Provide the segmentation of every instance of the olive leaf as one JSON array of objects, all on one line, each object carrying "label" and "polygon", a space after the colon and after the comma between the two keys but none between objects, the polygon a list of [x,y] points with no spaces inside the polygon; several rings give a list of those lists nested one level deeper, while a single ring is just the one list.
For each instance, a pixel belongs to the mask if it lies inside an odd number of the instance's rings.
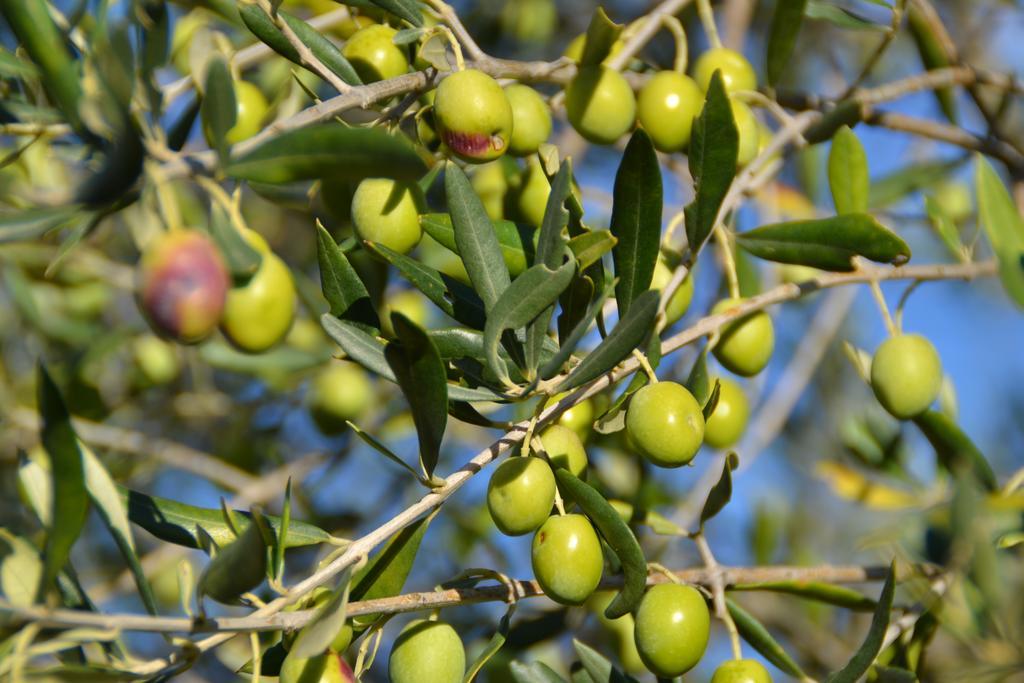
[{"label": "olive leaf", "polygon": [[636,679],[616,669],[609,660],[587,645],[574,638],[573,646],[587,675],[596,683],[638,683]]},{"label": "olive leaf", "polygon": [[719,513],[731,499],[732,489],[731,473],[739,465],[739,459],[735,452],[730,452],[724,459],[722,473],[718,481],[710,491],[702,509],[700,517],[700,527],[702,530],[706,522]]},{"label": "olive leaf", "polygon": [[729,591],[765,591],[791,595],[856,611],[872,611],[876,609],[877,602],[857,591],[846,587],[826,583],[810,581],[780,581],[740,584],[735,584],[729,587]]},{"label": "olive leaf", "polygon": [[[533,240],[537,233],[531,228],[518,225],[511,221],[502,219],[493,221],[494,231],[505,263],[511,276],[517,276],[527,268],[534,260],[535,248]],[[441,213],[431,213],[420,216],[420,224],[425,232],[444,247],[461,256],[455,237],[455,232],[450,214]]]},{"label": "olive leaf", "polygon": [[1005,186],[989,162],[979,154],[975,158],[975,179],[979,210],[979,221],[990,241],[999,265],[999,273],[1004,289],[1017,306],[1024,308],[1024,220]]},{"label": "olive leaf", "polygon": [[623,30],[624,26],[615,23],[608,17],[603,8],[599,6],[592,16],[585,35],[583,48],[579,63],[579,67],[595,66],[601,63],[610,53]]},{"label": "olive leaf", "polygon": [[229,604],[236,602],[239,596],[258,587],[266,577],[267,569],[267,549],[272,543],[273,533],[258,507],[251,509],[251,524],[245,527],[240,536],[226,545],[222,545],[200,576],[197,591],[200,598],[208,596],[220,603]]},{"label": "olive leaf", "polygon": [[727,608],[740,636],[768,661],[789,675],[802,680],[808,678],[800,667],[781,646],[759,620],[744,609],[733,600],[726,598]]},{"label": "olive leaf", "polygon": [[951,418],[940,411],[928,410],[912,419],[935,450],[937,458],[948,471],[955,473],[961,464],[971,468],[981,485],[988,491],[998,491],[998,482],[989,462],[973,442]]},{"label": "olive leaf", "polygon": [[348,320],[372,332],[380,328],[380,322],[366,287],[340,247],[318,220],[316,224],[317,238],[317,257],[320,271],[322,292],[330,307],[330,314],[341,319]]},{"label": "olive leaf", "polygon": [[830,187],[837,214],[846,214],[867,213],[869,205],[870,181],[866,154],[856,134],[848,127],[842,126],[832,140],[828,163],[828,172]]},{"label": "olive leaf", "polygon": [[661,173],[656,153],[649,136],[639,127],[630,138],[615,176],[610,231],[617,241],[612,253],[615,275],[618,280],[615,290],[620,315],[625,315],[634,299],[649,289],[659,254],[663,197]]},{"label": "olive leaf", "polygon": [[895,585],[895,565],[891,565],[880,596],[866,637],[862,645],[847,664],[840,670],[833,673],[826,679],[826,683],[856,683],[869,669],[874,662],[881,650],[891,615]]},{"label": "olive leaf", "polygon": [[807,0],[777,0],[769,30],[769,35],[767,47],[766,69],[769,85],[776,85],[791,59],[804,16]]},{"label": "olive leaf", "polygon": [[301,630],[289,650],[289,655],[301,659],[317,656],[326,650],[344,625],[351,584],[352,570],[351,565],[343,571],[339,579],[338,586],[331,594],[330,599],[317,609],[313,617]]},{"label": "olive leaf", "polygon": [[200,106],[200,115],[205,133],[211,145],[215,149],[222,164],[227,161],[229,144],[227,140],[227,134],[236,122],[237,110],[235,89],[227,64],[221,56],[215,56],[207,64],[204,92]]},{"label": "olive leaf", "polygon": [[[907,7],[907,27],[914,41],[922,63],[927,71],[937,70],[955,65],[946,51],[928,16],[934,13],[934,8],[912,1]],[[945,117],[954,125],[959,121],[955,90],[950,86],[932,89],[932,91]]]}]

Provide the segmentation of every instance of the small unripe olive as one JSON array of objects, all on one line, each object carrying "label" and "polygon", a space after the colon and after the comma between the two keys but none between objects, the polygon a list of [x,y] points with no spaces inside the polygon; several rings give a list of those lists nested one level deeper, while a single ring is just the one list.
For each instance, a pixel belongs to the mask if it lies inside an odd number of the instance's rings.
[{"label": "small unripe olive", "polygon": [[618,71],[604,66],[582,67],[565,90],[565,103],[568,119],[576,131],[586,139],[597,144],[612,144],[633,127],[636,115],[636,100],[630,85]]},{"label": "small unripe olive", "polygon": [[693,668],[700,660],[708,644],[710,624],[710,616],[705,600],[698,590],[690,586],[667,583],[651,587],[645,594],[635,614],[635,640],[640,656],[649,670],[661,678],[673,678],[681,675]]},{"label": "small unripe olive", "polygon": [[371,83],[397,77],[407,72],[409,65],[406,55],[402,48],[394,44],[393,39],[397,31],[389,26],[380,24],[373,24],[355,32],[344,45],[342,53],[351,64],[364,83]]},{"label": "small unripe olive", "polygon": [[465,672],[465,654],[464,647],[456,631],[447,623],[422,620],[416,620],[407,625],[396,640],[389,659],[389,676],[392,683],[461,683]]},{"label": "small unripe olive", "polygon": [[236,119],[235,125],[227,132],[226,139],[229,144],[236,144],[253,136],[260,132],[263,122],[269,108],[266,98],[261,90],[254,84],[244,81],[235,81]]},{"label": "small unripe olive", "polygon": [[548,597],[561,604],[578,605],[586,601],[599,584],[603,570],[603,558],[600,542],[590,522],[585,516],[575,514],[550,517],[537,531],[533,539],[531,557],[535,577]]},{"label": "small unripe olive", "polygon": [[[667,325],[671,325],[680,319],[686,312],[691,304],[694,291],[694,283],[692,272],[688,272],[686,276],[667,303],[665,311]],[[663,260],[659,259],[656,264],[651,285],[652,289],[664,289],[670,283],[673,272]]]},{"label": "small unripe olive", "polygon": [[549,181],[537,157],[531,157],[522,176],[522,183],[516,193],[516,207],[520,219],[535,227],[539,227],[542,223],[551,189]]},{"label": "small unripe olive", "polygon": [[689,463],[698,451],[703,440],[705,427],[700,405],[686,388],[674,382],[663,381],[644,386],[633,395],[630,401],[626,418],[626,432],[638,451],[655,465],[666,467],[678,467]]},{"label": "small unripe olive", "polygon": [[171,62],[180,74],[185,75],[190,74],[190,48],[192,41],[199,29],[211,21],[210,13],[201,8],[196,8],[181,17],[175,22],[170,49]]},{"label": "small unripe olive", "polygon": [[381,244],[399,253],[407,253],[417,245],[423,235],[418,216],[423,203],[422,193],[417,183],[378,178],[368,178],[359,183],[352,200],[352,220],[356,234],[362,240]]},{"label": "small unripe olive", "polygon": [[505,93],[511,107],[513,121],[512,132],[509,142],[509,153],[518,156],[526,156],[535,153],[541,144],[546,142],[552,131],[552,121],[550,111],[546,102],[533,88],[519,83],[505,87]]},{"label": "small unripe olive", "polygon": [[555,478],[548,463],[537,457],[513,457],[502,463],[494,472],[489,482],[487,493],[488,509],[497,528],[506,535],[517,536],[532,532],[542,525],[550,515],[555,495]]},{"label": "small unripe olive", "polygon": [[[374,19],[366,15],[350,13],[348,18],[344,20],[334,28],[334,34],[343,39],[348,39],[354,35],[358,31],[371,26],[377,23]],[[332,4],[333,0],[328,0],[328,4]]]},{"label": "small unripe olive", "polygon": [[307,397],[307,404],[311,415],[319,428],[324,434],[331,435],[340,433],[346,429],[346,420],[356,420],[364,414],[372,404],[373,394],[373,387],[365,371],[356,364],[345,361],[336,361],[321,370],[312,380]]},{"label": "small unripe olive", "polygon": [[205,338],[214,330],[222,315],[230,283],[229,273],[220,252],[210,238],[194,230],[181,230],[162,235],[148,246],[140,262],[139,275],[139,296],[141,307],[147,318],[157,332],[182,343],[195,343]]},{"label": "small unripe olive", "polygon": [[759,151],[760,130],[758,121],[749,107],[744,103],[735,99],[730,99],[732,112],[738,133],[738,146],[737,165],[743,167],[756,157]]},{"label": "small unripe olive", "polygon": [[173,345],[153,335],[147,334],[134,339],[133,349],[135,361],[146,380],[154,385],[165,384],[176,378],[180,371],[180,362],[176,350]]},{"label": "small unripe olive", "polygon": [[735,381],[727,377],[719,377],[720,389],[718,401],[714,410],[706,422],[704,441],[713,448],[726,448],[735,444],[742,434],[749,416],[749,403],[745,393],[740,385]]},{"label": "small unripe olive", "polygon": [[506,194],[509,188],[502,161],[498,160],[477,166],[471,176],[471,183],[474,190],[481,200],[490,220],[500,220],[504,218],[504,207]]},{"label": "small unripe olive", "polygon": [[669,153],[681,150],[689,143],[694,118],[699,115],[704,102],[704,94],[693,80],[687,76],[674,71],[662,71],[650,78],[640,90],[637,99],[637,117],[639,123],[649,135],[653,144],[658,150]]},{"label": "small unripe olive", "polygon": [[[592,431],[595,414],[594,402],[592,398],[588,398],[561,413],[556,423],[572,430],[577,434],[583,443]],[[547,401],[547,405],[553,405],[568,396],[570,392],[563,392],[553,396]]]},{"label": "small unripe olive", "polygon": [[873,358],[871,368],[871,385],[878,400],[887,411],[898,419],[909,419],[927,410],[938,396],[942,381],[942,370],[940,358],[932,343],[922,336],[914,334],[901,334],[888,339],[879,346]]},{"label": "small unripe olive", "polygon": [[286,263],[266,248],[258,269],[244,286],[233,288],[229,291],[221,324],[221,330],[232,344],[241,350],[251,353],[258,353],[273,347],[286,336],[294,319],[296,296],[296,291],[292,275]]},{"label": "small unripe olive", "polygon": [[555,424],[546,428],[539,437],[552,468],[556,469],[561,468],[567,469],[578,478],[585,479],[588,462],[586,451],[581,440],[574,430],[559,424]]},{"label": "small unripe olive", "polygon": [[[771,357],[774,347],[774,331],[771,319],[765,311],[758,311],[741,317],[728,323],[721,329],[720,338],[713,350],[714,355],[725,368],[738,375],[748,377],[758,374],[767,364]],[[742,303],[742,299],[726,299],[717,303],[712,310],[712,314],[724,313]]]},{"label": "small unripe olive", "polygon": [[707,92],[713,73],[717,70],[721,71],[723,83],[727,91],[753,90],[757,88],[756,76],[752,67],[747,59],[738,52],[724,47],[709,49],[698,58],[694,68],[694,79],[703,91]]},{"label": "small unripe olive", "polygon": [[443,143],[460,158],[469,162],[478,163],[498,158],[508,150],[514,126],[512,109],[504,90],[492,77],[478,70],[468,69],[451,74],[442,81],[437,89],[434,102],[434,117]]},{"label": "small unripe olive", "polygon": [[771,676],[762,664],[755,660],[742,659],[724,662],[714,672],[711,683],[772,683]]},{"label": "small unripe olive", "polygon": [[324,654],[303,659],[297,658],[290,654],[286,657],[281,667],[279,678],[280,683],[354,683],[355,678],[351,669],[338,653],[330,651]]}]

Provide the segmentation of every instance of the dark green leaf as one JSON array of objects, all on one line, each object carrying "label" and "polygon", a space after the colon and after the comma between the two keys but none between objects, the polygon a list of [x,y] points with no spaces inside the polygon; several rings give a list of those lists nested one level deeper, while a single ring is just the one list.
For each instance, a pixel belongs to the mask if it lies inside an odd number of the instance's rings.
[{"label": "dark green leaf", "polygon": [[580,480],[567,469],[559,468],[554,471],[559,485],[572,500],[576,502],[595,526],[621,563],[624,577],[623,586],[603,612],[608,619],[616,619],[633,611],[638,605],[643,596],[646,584],[647,572],[646,560],[634,534],[612,506],[595,488]]},{"label": "dark green leaf", "polygon": [[211,209],[210,232],[227,264],[234,281],[238,284],[244,284],[256,273],[262,261],[262,255],[239,231],[231,222],[230,218],[222,207],[215,204]]},{"label": "dark green leaf", "polygon": [[471,683],[480,671],[493,656],[497,653],[507,640],[510,626],[510,621],[514,607],[510,607],[508,611],[501,618],[497,630],[488,643],[469,666],[463,679],[463,683]]},{"label": "dark green leaf", "polygon": [[482,203],[464,172],[452,163],[446,166],[445,179],[446,195],[453,225],[457,247],[474,288],[484,304],[489,313],[511,282],[493,225],[487,215]]},{"label": "dark green leaf", "polygon": [[612,369],[646,340],[653,328],[659,302],[659,293],[655,290],[646,292],[634,301],[627,314],[621,318],[613,330],[600,344],[578,364],[559,387],[558,391],[565,391],[587,383]]},{"label": "dark green leaf", "polygon": [[737,235],[737,242],[743,249],[760,258],[778,262],[810,266],[831,271],[848,272],[854,269],[851,258],[861,256],[873,261],[901,265],[910,259],[910,248],[900,237],[866,214],[849,214],[830,218],[787,222],[768,225]]},{"label": "dark green leaf", "polygon": [[241,594],[253,590],[264,581],[267,569],[267,547],[272,533],[258,508],[253,508],[251,522],[237,539],[220,548],[201,575],[198,584],[198,596],[208,596],[221,603],[233,604]]},{"label": "dark green leaf", "polygon": [[69,414],[60,392],[42,363],[38,367],[38,409],[42,418],[41,441],[51,460],[52,492],[51,524],[47,532],[44,554],[44,573],[39,587],[40,601],[69,559],[71,548],[84,526],[88,507],[88,500],[82,456]]},{"label": "dark green leaf", "polygon": [[636,679],[615,668],[609,660],[592,648],[574,638],[573,643],[574,648],[588,676],[596,683],[636,683]]},{"label": "dark green leaf", "polygon": [[715,380],[706,402],[702,405],[702,412],[705,422],[710,419],[716,408],[720,397],[721,385],[720,380],[716,379]]},{"label": "dark green leaf", "polygon": [[737,591],[766,591],[786,594],[837,606],[857,611],[874,611],[877,602],[854,590],[841,586],[811,581],[779,581],[773,582],[738,584],[731,586],[728,590]]},{"label": "dark green leaf", "polygon": [[377,330],[381,325],[367,290],[361,279],[331,235],[318,221],[316,226],[317,234],[317,257],[320,271],[322,292],[330,307],[331,315],[365,327],[369,331]]},{"label": "dark green leaf", "polygon": [[731,499],[732,489],[731,473],[738,466],[739,458],[734,452],[729,452],[725,458],[721,475],[719,480],[710,491],[702,509],[700,517],[700,525],[702,529],[707,521],[717,515]]},{"label": "dark green leaf", "polygon": [[[907,26],[915,43],[924,68],[928,71],[949,67],[953,65],[941,42],[934,32],[926,14],[926,10],[918,3],[910,2],[907,8]],[[952,87],[934,88],[933,93],[945,117],[953,124],[958,123],[958,116],[955,92]],[[934,9],[928,8],[933,13]]]},{"label": "dark green leaf", "polygon": [[205,86],[200,108],[200,115],[206,136],[211,145],[217,152],[222,164],[227,162],[229,144],[226,138],[228,132],[236,123],[237,111],[236,98],[233,81],[225,60],[218,55],[207,61]]},{"label": "dark green leaf", "polygon": [[[171,500],[145,494],[118,486],[126,504],[129,519],[162,541],[196,549],[201,548],[200,528],[220,546],[228,545],[236,538],[225,520],[221,510],[197,507]],[[331,537],[327,532],[311,524],[290,519],[285,547],[296,547],[313,545],[329,541]],[[235,520],[243,532],[251,524],[249,512],[235,511]],[[280,530],[281,518],[264,515],[265,519],[276,534]]]},{"label": "dark green leaf", "polygon": [[[373,556],[365,566],[353,576],[349,597],[351,601],[362,601],[396,596],[401,592],[413,565],[424,535],[433,517],[431,514],[414,522],[393,536],[377,554]],[[375,615],[364,615],[353,619],[356,625],[368,625],[376,619]]]},{"label": "dark green leaf", "polygon": [[367,177],[382,177],[403,180],[415,180],[425,172],[425,165],[410,143],[400,136],[393,136],[380,128],[350,128],[333,123],[326,123],[285,132],[266,141],[228,164],[225,172],[233,178],[267,183],[287,183],[295,181],[331,177],[357,181]]},{"label": "dark green leaf", "polygon": [[[260,663],[261,675],[266,676],[278,676],[288,652],[285,648],[283,642],[278,642],[264,650],[261,654]],[[251,674],[253,671],[253,660],[250,660],[236,671],[240,674]]]},{"label": "dark green leaf", "polygon": [[616,173],[610,229],[617,241],[612,253],[615,277],[619,278],[615,290],[620,315],[625,315],[631,303],[640,295],[649,290],[659,252],[663,195],[661,174],[656,153],[648,135],[639,127],[631,137]]},{"label": "dark green leaf", "polygon": [[397,268],[407,280],[423,293],[445,313],[461,323],[477,329],[483,329],[486,319],[483,303],[474,291],[460,282],[420,262],[392,250],[384,245],[369,242],[365,245]]},{"label": "dark green leaf", "polygon": [[826,21],[841,28],[857,30],[884,31],[886,27],[862,17],[842,7],[837,6],[825,0],[809,0],[805,13],[806,18]]},{"label": "dark green leaf", "polygon": [[866,155],[860,141],[850,128],[842,126],[833,139],[828,162],[828,172],[831,191],[837,214],[868,213],[870,182]]},{"label": "dark green leaf", "polygon": [[697,254],[714,227],[719,210],[735,175],[739,145],[738,131],[733,117],[731,105],[720,74],[716,73],[711,79],[702,111],[694,123],[689,149],[689,168],[694,180],[696,194],[694,199],[685,209],[685,223],[689,248],[693,254]]},{"label": "dark green leaf", "polygon": [[868,671],[881,650],[890,619],[895,587],[895,567],[891,566],[884,585],[865,640],[853,657],[842,669],[832,674],[826,679],[826,683],[856,683]]},{"label": "dark green leaf", "polygon": [[999,488],[994,472],[983,454],[971,440],[948,415],[939,411],[929,410],[912,419],[932,445],[940,462],[951,472],[956,472],[961,464],[970,467],[984,488],[989,491],[995,491]]},{"label": "dark green leaf", "polygon": [[131,125],[126,123],[118,131],[113,142],[102,145],[103,161],[97,170],[87,176],[75,190],[74,201],[90,207],[102,207],[121,200],[127,200],[142,171],[145,154],[145,149],[137,132]]},{"label": "dark green leaf", "polygon": [[[507,220],[493,221],[494,231],[506,265],[511,276],[515,277],[525,270],[534,259],[534,249],[533,238],[535,234],[534,229],[516,224]],[[423,230],[443,246],[461,256],[455,237],[455,231],[449,214],[439,213],[421,215],[420,222]]]},{"label": "dark green leaf", "polygon": [[805,679],[806,675],[795,661],[791,658],[763,625],[756,618],[730,599],[726,598],[727,607],[741,637],[767,660],[784,672],[799,679]]},{"label": "dark green leaf", "polygon": [[401,19],[406,21],[416,27],[420,27],[425,25],[419,3],[414,0],[368,0],[373,4]]},{"label": "dark green leaf", "polygon": [[702,407],[707,404],[712,392],[712,386],[708,372],[707,365],[707,346],[698,355],[685,382],[686,387]]},{"label": "dark green leaf", "polygon": [[[280,10],[279,15],[299,39],[324,65],[348,84],[359,85],[361,81],[354,69],[337,47],[310,25],[298,18]],[[253,34],[277,53],[296,64],[309,69],[297,50],[265,11],[255,3],[241,3],[238,8],[238,12],[244,22]]]},{"label": "dark green leaf", "polygon": [[864,119],[865,115],[865,107],[859,100],[849,99],[839,103],[824,113],[822,117],[804,132],[804,137],[810,145],[830,140],[843,126],[851,128]]},{"label": "dark green leaf", "polygon": [[976,187],[979,209],[979,220],[991,243],[998,262],[1001,281],[1008,295],[1020,307],[1024,307],[1024,229],[1024,220],[1001,180],[989,162],[979,154],[975,156],[976,168]]},{"label": "dark green leaf", "polygon": [[610,53],[623,30],[623,26],[615,23],[608,17],[603,8],[599,6],[593,14],[585,36],[583,49],[579,64],[580,67],[595,66],[601,63]]},{"label": "dark green leaf", "polygon": [[539,374],[542,379],[550,379],[560,372],[562,367],[582,340],[589,330],[591,325],[602,309],[605,301],[612,293],[612,284],[608,283],[605,289],[598,297],[593,299],[585,312],[580,318],[573,330],[562,340],[557,352],[542,367]]},{"label": "dark green leaf", "polygon": [[283,580],[285,556],[284,552],[287,547],[288,533],[291,520],[291,502],[292,480],[289,475],[286,484],[280,526],[275,535],[273,549],[273,559],[272,576],[279,580]]},{"label": "dark green leaf", "polygon": [[10,242],[36,239],[50,231],[63,226],[79,216],[82,207],[74,205],[28,209],[0,214],[0,244]]},{"label": "dark green leaf", "polygon": [[566,683],[565,679],[560,676],[546,665],[541,662],[534,662],[528,665],[522,663],[514,660],[510,665],[510,671],[516,683]]},{"label": "dark green leaf", "polygon": [[[566,252],[566,241],[563,234],[568,223],[569,214],[565,207],[565,202],[571,190],[572,168],[571,161],[566,160],[562,164],[552,183],[538,237],[535,264],[543,266],[550,271],[561,272],[563,258]],[[525,357],[527,373],[532,377],[541,361],[541,353],[548,334],[557,299],[568,287],[576,271],[575,264],[557,294],[551,300],[550,305],[540,312],[529,324],[526,331]],[[569,263],[574,263],[570,257]]]},{"label": "dark green leaf", "polygon": [[790,62],[804,16],[807,0],[777,0],[769,32],[766,63],[767,78],[770,85],[775,85]]},{"label": "dark green leaf", "polygon": [[386,360],[394,372],[398,384],[410,405],[411,410],[419,441],[419,455],[421,464],[428,479],[432,476],[438,460],[440,448],[447,422],[447,408],[448,400],[446,370],[437,349],[426,332],[399,312],[392,312],[391,317],[397,339],[387,344],[384,351]]}]

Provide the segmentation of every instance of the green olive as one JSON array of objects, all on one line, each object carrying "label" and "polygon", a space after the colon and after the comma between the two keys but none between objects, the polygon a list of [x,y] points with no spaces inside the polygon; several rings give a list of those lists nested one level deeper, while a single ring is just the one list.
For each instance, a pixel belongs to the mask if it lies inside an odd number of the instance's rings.
[{"label": "green olive", "polygon": [[509,187],[502,161],[498,160],[477,166],[471,174],[471,183],[474,190],[481,200],[490,220],[500,220],[504,218],[504,203]]},{"label": "green olive", "polygon": [[271,251],[263,238],[253,231],[249,231],[244,235],[262,254],[260,266],[245,285],[229,290],[220,329],[234,346],[250,353],[264,352],[285,338],[294,319],[296,296],[295,284],[290,270],[284,262]]},{"label": "green olive", "polygon": [[755,660],[742,659],[724,662],[714,672],[711,683],[772,683],[771,677],[763,665]]},{"label": "green olive", "polygon": [[573,127],[586,139],[597,144],[611,145],[633,127],[636,115],[636,101],[630,85],[618,71],[604,66],[582,67],[565,90],[565,104],[568,118]]},{"label": "green olive", "polygon": [[535,577],[548,597],[561,604],[578,605],[586,601],[599,584],[603,570],[603,558],[600,542],[590,522],[585,516],[575,514],[550,517],[537,531],[533,539],[531,557]]},{"label": "green olive", "polygon": [[513,112],[505,92],[492,77],[478,70],[468,69],[451,74],[442,81],[436,91],[434,106],[434,117],[443,143],[459,158],[472,163],[480,163],[498,158],[508,150],[513,131]]},{"label": "green olive", "polygon": [[746,425],[749,414],[749,403],[745,393],[740,385],[735,381],[727,377],[719,377],[720,389],[718,401],[714,410],[706,422],[704,440],[709,446],[720,449],[730,447],[738,441]]},{"label": "green olive", "polygon": [[555,424],[544,429],[539,438],[552,468],[556,469],[561,468],[567,469],[578,478],[585,479],[588,462],[588,458],[582,442],[576,432],[569,428],[559,424]]},{"label": "green olive", "polygon": [[[769,363],[774,347],[774,332],[771,318],[763,310],[745,315],[728,323],[722,328],[719,341],[713,350],[714,355],[725,368],[738,375],[748,377],[758,374]],[[712,310],[712,315],[726,312],[742,303],[742,299],[726,299],[717,303]]]},{"label": "green olive", "polygon": [[513,121],[512,132],[509,142],[509,152],[519,157],[534,154],[542,143],[546,142],[552,132],[552,121],[550,111],[546,102],[533,88],[519,83],[505,87],[505,93],[511,107]]},{"label": "green olive", "polygon": [[689,142],[694,118],[699,115],[704,102],[704,94],[692,79],[680,73],[669,71],[662,71],[650,78],[640,90],[637,99],[637,116],[639,124],[649,135],[655,147],[662,152],[670,153],[682,150]]},{"label": "green olive", "polygon": [[873,358],[871,368],[871,385],[878,401],[890,414],[899,419],[909,419],[927,410],[938,396],[942,381],[942,370],[940,358],[932,343],[922,336],[914,334],[901,334],[888,339],[879,346]]},{"label": "green olive", "polygon": [[347,428],[346,421],[359,419],[373,404],[373,387],[367,374],[362,368],[352,362],[342,361],[334,361],[320,371],[312,380],[307,397],[307,404],[311,415],[319,428],[324,434],[331,435],[340,433]]},{"label": "green olive", "polygon": [[759,151],[760,130],[758,121],[749,107],[744,103],[735,99],[730,100],[732,112],[738,133],[739,141],[737,160],[737,165],[741,167],[746,165],[756,157]]},{"label": "green olive", "polygon": [[175,22],[170,49],[171,62],[180,74],[185,75],[190,74],[190,47],[193,39],[199,30],[211,21],[211,14],[202,8],[196,8],[183,15]]},{"label": "green olive", "polygon": [[177,351],[173,345],[153,335],[148,334],[135,338],[133,345],[133,353],[136,364],[144,377],[150,383],[156,385],[165,384],[174,380],[179,374],[181,366]]},{"label": "green olive", "polygon": [[279,677],[280,683],[354,683],[355,679],[351,669],[338,653],[330,652],[304,659],[298,658],[289,653],[285,658],[280,670]]},{"label": "green olive", "polygon": [[404,182],[381,178],[368,178],[359,183],[352,200],[352,220],[356,234],[362,240],[381,244],[397,252],[405,254],[415,247],[422,237],[422,229],[419,222],[419,213],[424,203],[422,192],[415,182]]},{"label": "green olive", "polygon": [[235,81],[236,119],[235,125],[227,132],[226,139],[229,144],[236,144],[253,136],[260,132],[263,121],[267,114],[269,107],[267,100],[262,91],[254,84],[244,81]]},{"label": "green olive", "polygon": [[343,46],[342,53],[350,63],[364,83],[372,83],[397,77],[407,72],[409,65],[405,52],[392,41],[397,31],[389,26],[380,24],[373,24],[356,31]]},{"label": "green olive", "polygon": [[[686,312],[691,304],[694,291],[694,282],[691,270],[686,276],[667,303],[665,311],[666,319],[666,325],[671,325],[680,319]],[[652,280],[651,287],[655,289],[664,289],[670,283],[673,273],[663,259],[659,259],[656,264]]]},{"label": "green olive", "polygon": [[539,160],[535,157],[531,157],[523,174],[522,182],[516,193],[516,208],[520,218],[528,224],[537,227],[541,226],[550,192],[550,183]]},{"label": "green olive", "polygon": [[730,92],[745,90],[757,90],[757,80],[753,69],[748,60],[740,53],[727,48],[713,48],[703,53],[698,59],[694,68],[694,79],[703,91],[707,92],[713,73],[717,70],[721,71],[724,87]]},{"label": "green olive", "polygon": [[[570,429],[575,432],[582,442],[590,435],[596,415],[594,402],[593,398],[588,398],[561,413],[556,423]],[[571,392],[563,392],[553,396],[547,401],[547,405],[553,405],[568,396]]]},{"label": "green olive", "polygon": [[494,472],[489,482],[487,493],[488,509],[497,528],[506,535],[517,536],[532,532],[542,525],[549,516],[554,503],[555,481],[551,468],[541,457],[512,457],[501,464]]},{"label": "green olive", "polygon": [[705,428],[701,407],[691,393],[683,386],[674,382],[662,381],[644,386],[631,397],[626,417],[626,432],[637,450],[653,464],[664,467],[678,467],[689,463],[697,453],[703,440]]},{"label": "green olive", "polygon": [[710,625],[710,616],[705,600],[699,591],[691,586],[666,583],[651,587],[645,594],[635,614],[635,640],[640,656],[649,670],[661,678],[674,678],[687,672],[699,662],[708,644]]},{"label": "green olive", "polygon": [[448,624],[436,621],[416,620],[407,625],[396,640],[390,656],[388,668],[391,683],[461,683],[465,672],[465,654],[464,647],[456,631]]}]

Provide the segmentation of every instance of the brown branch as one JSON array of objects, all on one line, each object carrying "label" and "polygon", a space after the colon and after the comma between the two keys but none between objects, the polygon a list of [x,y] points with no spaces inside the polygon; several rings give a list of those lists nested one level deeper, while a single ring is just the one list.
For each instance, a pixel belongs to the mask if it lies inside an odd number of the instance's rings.
[{"label": "brown branch", "polygon": [[676,15],[686,7],[693,0],[665,0],[645,16],[630,37],[625,43],[621,51],[609,59],[608,64],[611,68],[621,71],[629,62],[653,37],[661,29],[663,17]]},{"label": "brown branch", "polygon": [[[316,612],[312,609],[278,613],[266,616],[214,617],[199,619],[120,613],[104,614],[65,609],[51,609],[40,606],[19,606],[0,599],[0,613],[17,623],[32,623],[49,628],[72,628],[85,627],[131,631],[192,634],[256,632],[299,629],[310,621]],[[848,565],[842,566],[824,565],[813,567],[778,566],[746,567],[720,567],[713,568],[694,568],[675,571],[673,576],[685,583],[710,587],[719,582],[723,589],[743,583],[745,590],[754,590],[750,584],[785,582],[820,582],[832,584],[858,584],[882,581],[887,576],[888,567]],[[543,597],[544,592],[535,580],[511,580],[510,584],[420,592],[391,597],[348,603],[346,614],[350,617],[372,614],[397,614],[483,603]],[[930,576],[937,576],[938,570],[929,564],[913,568],[915,572]],[[600,589],[614,589],[622,586],[621,576],[602,582]],[[648,586],[672,580],[656,571],[648,577]]]}]

